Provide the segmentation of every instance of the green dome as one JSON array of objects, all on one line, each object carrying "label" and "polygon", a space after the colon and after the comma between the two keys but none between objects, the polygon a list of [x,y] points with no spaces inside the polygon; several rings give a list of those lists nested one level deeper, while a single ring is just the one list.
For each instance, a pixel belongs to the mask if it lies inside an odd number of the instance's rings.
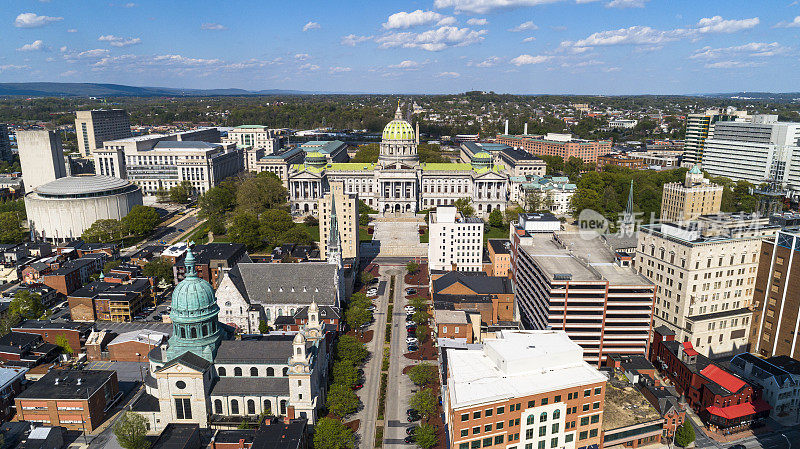
[{"label": "green dome", "polygon": [[492,158],[491,154],[487,153],[489,152],[482,151],[475,154],[472,157],[473,160],[491,160]]},{"label": "green dome", "polygon": [[415,135],[414,130],[410,123],[401,119],[396,119],[389,122],[385,127],[382,134],[382,140],[386,141],[389,140],[402,140],[409,141],[415,139]]},{"label": "green dome", "polygon": [[199,317],[211,314],[218,313],[219,309],[216,303],[215,295],[211,284],[207,281],[198,277],[195,270],[195,259],[191,249],[187,249],[184,264],[186,268],[186,277],[175,288],[172,295],[172,309],[170,316],[174,322],[184,322],[195,321]]},{"label": "green dome", "polygon": [[700,174],[702,173],[700,169],[699,165],[695,164],[691,169],[689,172],[691,174]]},{"label": "green dome", "polygon": [[313,166],[324,166],[327,162],[326,156],[317,151],[313,151],[306,154],[305,159],[305,164]]}]

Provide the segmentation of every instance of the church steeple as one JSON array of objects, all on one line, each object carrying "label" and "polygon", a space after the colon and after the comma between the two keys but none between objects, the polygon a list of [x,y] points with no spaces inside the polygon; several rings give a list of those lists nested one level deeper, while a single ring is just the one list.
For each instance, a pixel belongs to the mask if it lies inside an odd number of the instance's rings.
[{"label": "church steeple", "polygon": [[628,199],[626,209],[623,215],[623,219],[619,229],[620,233],[631,234],[635,231],[635,224],[633,210],[633,180],[631,180]]},{"label": "church steeple", "polygon": [[328,248],[327,249],[328,263],[336,265],[340,267],[342,266],[342,261],[340,239],[338,228],[338,222],[336,212],[336,200],[335,195],[331,194],[331,219],[329,236],[327,244]]},{"label": "church steeple", "polygon": [[397,107],[394,118],[396,120],[404,120],[401,107],[400,103],[400,99],[398,99]]}]

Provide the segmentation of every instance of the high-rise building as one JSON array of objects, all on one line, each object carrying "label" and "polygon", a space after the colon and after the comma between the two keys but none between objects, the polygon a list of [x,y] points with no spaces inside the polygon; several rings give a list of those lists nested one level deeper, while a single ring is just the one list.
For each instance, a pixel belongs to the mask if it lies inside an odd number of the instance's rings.
[{"label": "high-rise building", "polygon": [[328,260],[328,247],[331,240],[332,214],[335,213],[338,231],[339,250],[343,259],[353,259],[357,261],[359,256],[359,203],[357,194],[345,194],[343,182],[334,182],[330,184],[330,189],[319,201],[320,255],[323,260]]},{"label": "high-rise building", "polygon": [[689,166],[702,163],[704,154],[705,142],[717,122],[726,121],[730,121],[738,119],[744,119],[748,116],[745,111],[737,111],[734,107],[729,107],[724,109],[710,109],[698,114],[691,114],[687,115],[686,135],[684,144],[683,163]]},{"label": "high-rise building", "polygon": [[788,189],[791,196],[800,196],[800,122],[778,122],[776,115],[757,115],[749,122],[732,122],[716,123],[713,133],[706,141],[703,167],[711,176],[724,176],[735,181],[744,180],[756,185],[767,182],[779,190]]},{"label": "high-rise building", "polygon": [[428,257],[429,269],[435,270],[482,271],[484,222],[480,218],[463,216],[455,206],[438,206],[430,215]]},{"label": "high-rise building", "polygon": [[9,136],[8,128],[6,124],[0,123],[0,160],[7,161],[11,161],[13,156],[10,143]]},{"label": "high-rise building", "polygon": [[515,297],[522,324],[528,329],[564,329],[571,339],[582,347],[585,360],[596,366],[602,366],[609,353],[646,355],[651,326],[655,289],[653,284],[631,268],[631,257],[626,254],[612,251],[599,239],[575,233],[545,233],[525,238],[512,239],[512,272],[515,288]]},{"label": "high-rise building", "polygon": [[683,224],[661,223],[640,226],[635,266],[639,273],[657,285],[657,291],[654,312],[654,322],[656,326],[664,325],[676,334],[676,341],[690,342],[699,353],[709,357],[739,352],[747,345],[752,313],[751,309],[762,238],[776,232],[777,226],[711,227],[696,221]]},{"label": "high-rise building", "polygon": [[487,339],[479,349],[445,348],[447,393],[442,395],[448,438],[453,449],[494,448],[594,448],[602,446],[606,377],[584,361],[583,350],[562,331],[545,330],[533,331],[519,331],[503,330],[496,339]]},{"label": "high-rise building", "polygon": [[28,131],[17,131],[16,135],[25,190],[29,192],[41,185],[66,176],[66,169],[61,138],[58,132],[50,130],[30,130]]},{"label": "high-rise building", "polygon": [[107,110],[101,109],[100,110],[76,111],[75,127],[79,151],[83,157],[91,157],[95,149],[102,148],[105,141],[131,137],[131,130],[130,121],[127,111],[120,109]]},{"label": "high-rise building", "polygon": [[800,228],[794,227],[780,230],[774,239],[763,241],[760,248],[761,256],[755,288],[753,322],[750,338],[751,352],[766,357],[784,355],[800,360],[800,348],[798,336],[800,328],[800,259],[795,262],[794,257],[800,250]]},{"label": "high-rise building", "polygon": [[681,222],[695,219],[701,215],[714,214],[720,212],[723,187],[712,183],[705,177],[697,164],[686,175],[684,183],[666,183],[663,188],[660,220],[668,222]]}]

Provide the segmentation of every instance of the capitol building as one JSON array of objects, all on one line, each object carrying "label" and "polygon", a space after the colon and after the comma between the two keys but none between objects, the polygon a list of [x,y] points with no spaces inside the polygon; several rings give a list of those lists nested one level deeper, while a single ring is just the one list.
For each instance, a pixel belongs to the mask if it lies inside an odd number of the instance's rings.
[{"label": "capitol building", "polygon": [[486,216],[495,209],[504,211],[508,197],[509,175],[503,166],[497,163],[489,152],[478,152],[472,155],[469,160],[456,163],[420,163],[418,155],[419,134],[404,117],[399,104],[394,119],[383,128],[378,163],[334,162],[319,151],[308,152],[303,162],[290,165],[286,178],[292,210],[303,214],[308,213],[316,214],[317,201],[328,189],[332,182],[343,182],[345,193],[355,194],[368,205],[382,213],[413,213],[443,205],[451,205],[458,199],[469,198],[478,216]]}]

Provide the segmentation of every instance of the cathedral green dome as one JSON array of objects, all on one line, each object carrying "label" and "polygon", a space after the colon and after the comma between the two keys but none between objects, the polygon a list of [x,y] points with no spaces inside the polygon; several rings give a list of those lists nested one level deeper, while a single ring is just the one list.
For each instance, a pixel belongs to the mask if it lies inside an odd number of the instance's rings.
[{"label": "cathedral green dome", "polygon": [[389,140],[414,140],[415,136],[414,130],[410,123],[404,120],[395,119],[388,123],[385,127],[382,134],[382,140],[386,141]]},{"label": "cathedral green dome", "polygon": [[191,249],[187,249],[184,264],[186,268],[186,277],[175,288],[172,295],[172,309],[170,316],[174,322],[184,322],[195,321],[199,317],[218,312],[215,295],[211,284],[207,281],[198,277],[195,270],[195,260]]}]

